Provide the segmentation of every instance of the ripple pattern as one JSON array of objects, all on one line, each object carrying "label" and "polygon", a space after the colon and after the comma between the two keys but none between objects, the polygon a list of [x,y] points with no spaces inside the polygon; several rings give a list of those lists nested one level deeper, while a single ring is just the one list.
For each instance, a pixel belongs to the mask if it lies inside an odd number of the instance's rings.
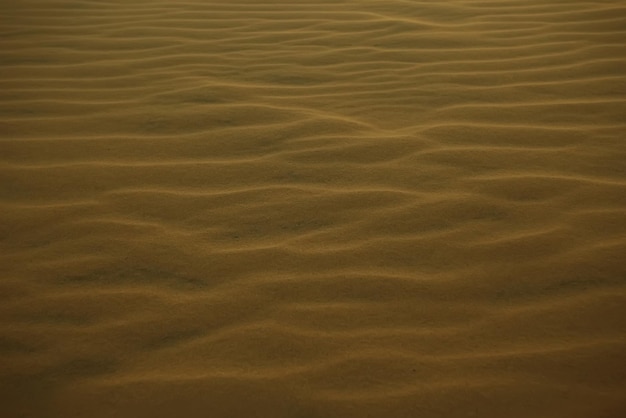
[{"label": "ripple pattern", "polygon": [[22,0],[2,2],[0,42],[0,385],[6,417],[242,417],[293,418],[406,417],[615,418],[626,415],[626,73],[626,5],[625,1],[447,0],[228,1],[170,0]]}]

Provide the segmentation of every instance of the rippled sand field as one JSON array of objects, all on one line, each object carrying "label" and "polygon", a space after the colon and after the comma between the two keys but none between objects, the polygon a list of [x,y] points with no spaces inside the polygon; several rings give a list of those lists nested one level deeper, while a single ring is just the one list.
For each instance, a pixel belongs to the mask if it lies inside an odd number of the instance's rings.
[{"label": "rippled sand field", "polygon": [[626,416],[626,1],[450,0],[257,1],[101,0],[3,0],[0,6],[0,415],[4,417],[375,418],[614,418]]}]

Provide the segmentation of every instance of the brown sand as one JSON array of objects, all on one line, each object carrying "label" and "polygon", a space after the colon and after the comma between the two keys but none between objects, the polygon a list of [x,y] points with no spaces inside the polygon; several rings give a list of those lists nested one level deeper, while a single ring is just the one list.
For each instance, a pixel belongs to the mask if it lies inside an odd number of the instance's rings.
[{"label": "brown sand", "polygon": [[431,418],[482,417],[626,417],[626,0],[569,1],[507,0],[204,1],[154,0],[3,0],[0,46],[1,211],[0,288],[0,415],[6,417],[253,417],[279,418],[410,417]]}]

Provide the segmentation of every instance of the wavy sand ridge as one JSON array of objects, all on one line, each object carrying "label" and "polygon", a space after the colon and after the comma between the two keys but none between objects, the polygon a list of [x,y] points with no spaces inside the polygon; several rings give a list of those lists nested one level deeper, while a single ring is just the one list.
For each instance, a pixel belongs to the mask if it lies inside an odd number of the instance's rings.
[{"label": "wavy sand ridge", "polygon": [[0,52],[1,293],[0,378],[5,416],[200,417],[621,417],[626,376],[626,262],[626,119],[626,2],[451,1],[203,2],[167,0],[69,1],[3,1]]}]

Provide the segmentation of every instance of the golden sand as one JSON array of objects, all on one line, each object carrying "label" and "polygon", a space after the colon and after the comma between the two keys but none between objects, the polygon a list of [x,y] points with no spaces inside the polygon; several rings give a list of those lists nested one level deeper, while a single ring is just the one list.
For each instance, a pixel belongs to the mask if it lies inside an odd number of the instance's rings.
[{"label": "golden sand", "polygon": [[3,0],[0,6],[0,413],[3,417],[374,418],[612,418],[626,414],[626,0],[571,1],[505,0],[202,1],[198,0]]}]

